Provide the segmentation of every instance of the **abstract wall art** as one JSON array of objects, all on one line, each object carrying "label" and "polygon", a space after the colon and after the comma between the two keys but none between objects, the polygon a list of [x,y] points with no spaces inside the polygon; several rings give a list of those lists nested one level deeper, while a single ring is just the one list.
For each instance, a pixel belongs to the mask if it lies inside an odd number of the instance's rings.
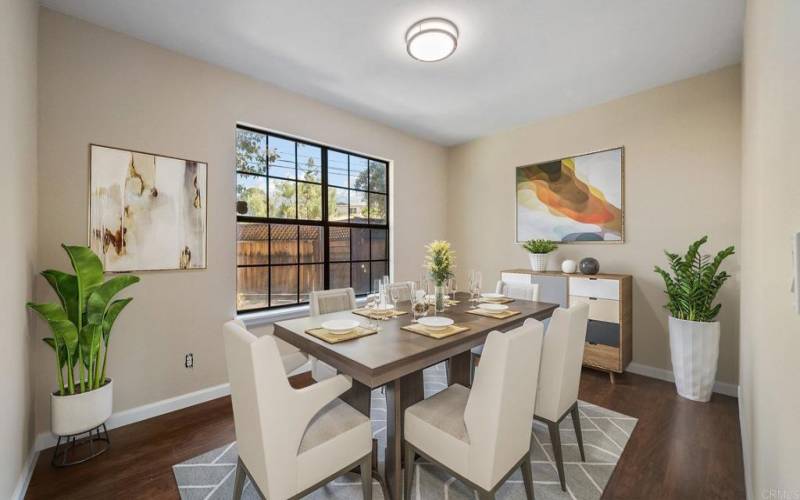
[{"label": "abstract wall art", "polygon": [[90,145],[90,246],[100,257],[107,271],[115,272],[206,268],[207,163],[96,145]]},{"label": "abstract wall art", "polygon": [[624,147],[610,149],[516,168],[516,241],[521,242],[531,239],[546,239],[562,243],[577,242],[624,242]]}]

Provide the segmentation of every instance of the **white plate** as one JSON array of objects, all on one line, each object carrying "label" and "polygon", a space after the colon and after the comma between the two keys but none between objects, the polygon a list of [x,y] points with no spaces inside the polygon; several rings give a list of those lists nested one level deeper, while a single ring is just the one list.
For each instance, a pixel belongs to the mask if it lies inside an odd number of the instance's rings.
[{"label": "white plate", "polygon": [[330,320],[322,323],[322,328],[326,329],[331,333],[337,335],[343,335],[348,333],[360,325],[359,321],[346,319],[342,319],[340,320]]},{"label": "white plate", "polygon": [[375,311],[380,312],[386,312],[390,311],[394,309],[394,305],[390,304],[386,304],[383,306],[378,305],[375,307]]},{"label": "white plate", "polygon": [[454,321],[450,318],[439,316],[435,316],[431,317],[423,317],[418,319],[418,323],[430,329],[435,330],[439,330],[444,329],[454,324]]},{"label": "white plate", "polygon": [[481,296],[482,298],[491,299],[500,299],[504,298],[504,295],[499,293],[482,293]]},{"label": "white plate", "polygon": [[494,312],[498,312],[503,311],[508,309],[507,305],[500,304],[486,303],[479,304],[479,308],[486,311]]}]

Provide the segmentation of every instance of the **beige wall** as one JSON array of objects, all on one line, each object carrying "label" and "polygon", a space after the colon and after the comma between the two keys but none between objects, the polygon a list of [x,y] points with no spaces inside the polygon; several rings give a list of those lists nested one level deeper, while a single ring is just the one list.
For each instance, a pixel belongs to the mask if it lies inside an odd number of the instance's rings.
[{"label": "beige wall", "polygon": [[2,237],[0,248],[0,261],[3,265],[3,277],[0,281],[0,316],[3,322],[0,356],[4,382],[0,386],[0,400],[4,404],[0,416],[0,498],[11,498],[31,448],[33,415],[29,364],[32,338],[28,328],[32,321],[23,305],[32,298],[36,251],[36,161],[36,106],[37,4],[28,0],[3,0],[0,9],[0,121],[0,149],[3,153],[0,187],[0,233]]},{"label": "beige wall", "polygon": [[[501,269],[528,267],[527,254],[515,243],[515,167],[585,152],[625,145],[626,244],[562,245],[549,265],[556,270],[563,259],[593,256],[600,261],[601,271],[633,274],[634,278],[634,362],[670,370],[668,342],[662,283],[653,270],[654,264],[665,264],[663,249],[679,251],[704,233],[710,235],[709,251],[739,243],[740,163],[740,67],[733,66],[702,76],[668,85],[565,116],[543,121],[464,144],[450,151],[448,173],[448,234],[457,252],[461,275],[471,268],[482,270],[485,280],[497,280]],[[719,381],[736,383],[738,371],[738,277],[733,277],[721,292],[723,329],[718,376]],[[737,257],[729,260],[726,268],[738,276]]]},{"label": "beige wall", "polygon": [[[130,292],[136,298],[115,325],[110,358],[110,373],[115,379],[115,412],[226,382],[220,325],[235,315],[235,221],[234,128],[237,120],[393,160],[394,219],[394,264],[397,278],[417,277],[426,241],[445,236],[445,149],[286,91],[45,9],[40,15],[40,185],[39,268],[69,266],[58,243],[87,243],[88,144],[92,142],[205,161],[209,162],[208,269],[202,271],[141,273],[142,282]],[[47,392],[53,387],[52,355],[39,347],[34,358],[39,380],[34,392],[37,400],[37,432],[48,430]],[[182,363],[186,352],[194,352],[195,369],[185,369]]]},{"label": "beige wall", "polygon": [[792,262],[791,236],[800,230],[800,46],[800,3],[792,0],[759,1],[748,1],[745,31],[742,205],[742,285],[740,403],[747,472],[752,498],[800,498],[800,391],[797,387],[800,376],[800,315],[794,310],[790,290]]}]

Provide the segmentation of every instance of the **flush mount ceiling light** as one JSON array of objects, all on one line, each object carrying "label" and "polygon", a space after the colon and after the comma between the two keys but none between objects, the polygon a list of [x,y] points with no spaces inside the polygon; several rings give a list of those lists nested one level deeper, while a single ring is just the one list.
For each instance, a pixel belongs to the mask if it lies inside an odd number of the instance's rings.
[{"label": "flush mount ceiling light", "polygon": [[459,33],[457,26],[449,20],[442,18],[427,18],[417,22],[408,29],[405,37],[408,54],[415,59],[425,62],[433,62],[442,60],[450,56],[456,50]]}]

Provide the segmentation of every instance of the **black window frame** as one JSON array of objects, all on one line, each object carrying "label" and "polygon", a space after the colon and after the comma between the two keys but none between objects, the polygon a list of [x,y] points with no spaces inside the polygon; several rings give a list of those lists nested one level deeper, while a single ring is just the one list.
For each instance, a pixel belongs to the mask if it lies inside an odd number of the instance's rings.
[{"label": "black window frame", "polygon": [[[390,242],[390,161],[280,133],[237,123],[234,150],[234,174],[236,185],[240,174],[266,179],[266,195],[267,217],[243,215],[236,212],[237,236],[236,267],[237,271],[235,295],[237,314],[246,314],[308,305],[308,301],[301,301],[301,265],[323,265],[323,290],[329,290],[331,281],[330,270],[332,264],[349,264],[349,286],[353,288],[353,265],[367,263],[369,270],[368,292],[356,293],[359,297],[372,292],[375,280],[383,276],[373,276],[373,263],[383,263],[387,276],[390,272],[391,247]],[[295,179],[270,175],[269,158],[266,158],[266,171],[262,174],[238,169],[238,130],[242,130],[265,135],[269,150],[269,136],[295,142]],[[298,155],[298,144],[320,148],[321,163],[320,167],[321,179],[319,183],[321,194],[321,220],[299,219],[299,183],[308,181],[301,180]],[[238,228],[240,223],[251,223],[266,224],[268,233],[267,244],[268,264],[240,264],[238,253]],[[268,268],[266,296],[267,307],[239,308],[239,272],[240,268]],[[275,218],[269,212],[269,194],[270,178],[295,182],[295,218]],[[273,225],[297,226],[297,255],[294,263],[272,263],[272,233]],[[273,268],[293,266],[297,268],[297,301],[285,304],[272,305]],[[372,195],[385,196],[384,223],[373,223],[370,217],[366,222],[353,222],[350,213],[352,208],[350,204],[352,191],[366,193],[368,214],[370,212]],[[303,262],[300,253],[300,235],[302,226],[320,227],[323,234],[323,261]],[[347,187],[328,184],[328,154],[330,150],[346,155],[348,160]],[[347,191],[348,207],[348,221],[329,221],[328,204],[329,188],[343,189]],[[350,234],[348,260],[330,260],[330,231],[332,227],[348,228]],[[367,183],[366,190],[351,188],[350,156],[367,159]],[[353,229],[368,229],[368,260],[354,259],[354,245]],[[385,192],[373,191],[370,180],[372,161],[382,164],[385,170]],[[373,230],[385,230],[385,251],[383,257],[373,256]]]}]

